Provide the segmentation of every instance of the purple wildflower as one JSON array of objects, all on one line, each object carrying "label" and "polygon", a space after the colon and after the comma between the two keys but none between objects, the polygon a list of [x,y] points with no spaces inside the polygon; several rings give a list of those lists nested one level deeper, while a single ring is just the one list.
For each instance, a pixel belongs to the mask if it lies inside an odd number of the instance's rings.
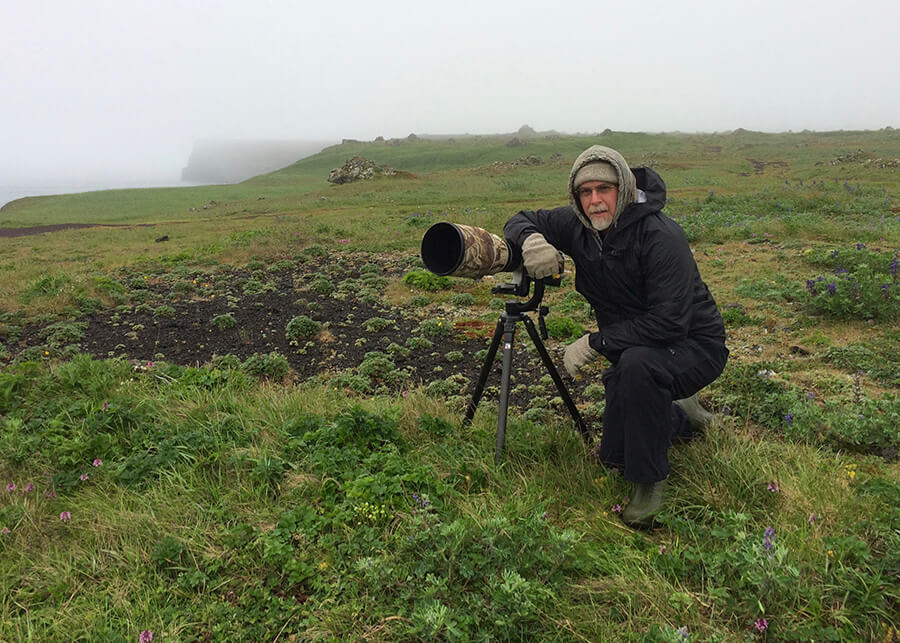
[{"label": "purple wildflower", "polygon": [[17,487],[15,483],[8,483],[5,488],[7,492],[11,492],[15,491]]},{"label": "purple wildflower", "polygon": [[759,632],[765,632],[768,627],[768,621],[764,618],[760,618],[755,621],[754,626]]},{"label": "purple wildflower", "polygon": [[612,512],[617,514],[621,513],[623,507],[619,504],[615,504],[612,508]]},{"label": "purple wildflower", "polygon": [[831,258],[837,258],[838,254],[839,254],[839,250],[835,249],[836,250],[833,250],[831,254]]},{"label": "purple wildflower", "polygon": [[81,481],[85,481],[89,479],[89,474],[85,473],[81,475],[80,478]]},{"label": "purple wildflower", "polygon": [[92,466],[94,467],[98,467],[102,466],[103,462],[101,458],[95,458],[92,462]]},{"label": "purple wildflower", "polygon": [[815,397],[815,393],[812,391],[808,391],[806,397],[808,398],[806,399],[813,400]]},{"label": "purple wildflower", "polygon": [[857,243],[856,246],[856,248],[858,251],[864,249],[865,247],[866,246],[862,243]]},{"label": "purple wildflower", "polygon": [[834,295],[836,292],[836,283],[834,282],[830,282],[832,283],[827,284],[826,289],[828,290],[829,294]]},{"label": "purple wildflower", "polygon": [[683,626],[677,630],[677,632],[682,638],[683,639],[688,639],[689,637],[689,631],[687,627],[688,626]]},{"label": "purple wildflower", "polygon": [[153,639],[153,632],[149,630],[144,630],[140,632],[139,639],[139,643],[150,643]]},{"label": "purple wildflower", "polygon": [[898,275],[898,268],[900,268],[900,264],[898,264],[898,260],[896,258],[890,265],[889,270],[892,276],[896,279]]},{"label": "purple wildflower", "polygon": [[22,490],[23,494],[27,494],[35,490],[35,485],[29,481]]},{"label": "purple wildflower", "polygon": [[71,520],[71,513],[68,511],[64,511],[59,514],[59,519],[64,522]]},{"label": "purple wildflower", "polygon": [[808,523],[812,526],[815,522],[817,518],[815,514],[810,514],[808,518]]},{"label": "purple wildflower", "polygon": [[4,526],[3,528],[0,528],[0,534],[8,534],[12,532],[8,528]]},{"label": "purple wildflower", "polygon": [[807,280],[806,281],[806,287],[809,293],[813,295],[817,294],[817,292],[815,288],[815,281],[809,279]]},{"label": "purple wildflower", "polygon": [[659,554],[662,555],[666,553],[667,551],[667,546],[665,545],[660,545],[658,551]]},{"label": "purple wildflower", "polygon": [[776,493],[780,492],[780,488],[776,480],[771,482],[770,481],[767,487],[768,491],[773,492],[771,493]]},{"label": "purple wildflower", "polygon": [[102,410],[108,410],[109,406],[109,403],[106,401],[105,400],[102,404]]},{"label": "purple wildflower", "polygon": [[788,426],[792,426],[792,422],[794,417],[794,413],[788,413],[784,418],[787,425]]},{"label": "purple wildflower", "polygon": [[57,494],[52,489],[45,493],[45,497],[52,499],[57,497]]},{"label": "purple wildflower", "polygon": [[774,545],[773,541],[774,537],[774,529],[769,525],[764,532],[763,545],[766,550],[771,550]]}]

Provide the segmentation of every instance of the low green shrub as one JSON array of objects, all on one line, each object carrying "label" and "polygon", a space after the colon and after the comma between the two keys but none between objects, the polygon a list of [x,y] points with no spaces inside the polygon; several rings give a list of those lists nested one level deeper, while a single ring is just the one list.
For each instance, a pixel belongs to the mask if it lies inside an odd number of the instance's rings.
[{"label": "low green shrub", "polygon": [[233,313],[226,313],[215,316],[211,319],[210,324],[219,330],[223,330],[235,327],[237,323]]},{"label": "low green shrub", "polygon": [[257,377],[279,380],[284,378],[290,370],[290,365],[285,357],[276,352],[266,354],[255,353],[246,359],[242,365],[242,369],[248,374]]},{"label": "low green shrub", "polygon": [[319,276],[310,283],[309,290],[323,296],[329,295],[335,291],[335,286],[331,280],[324,276]]},{"label": "low green shrub", "polygon": [[433,342],[424,337],[418,336],[411,336],[406,340],[405,345],[410,349],[428,349],[433,347]]},{"label": "low green shrub", "polygon": [[318,335],[321,331],[323,326],[322,323],[315,320],[306,315],[300,315],[292,318],[286,325],[285,334],[287,338],[292,344],[302,340],[309,339]]},{"label": "low green shrub", "polygon": [[267,271],[272,272],[280,272],[292,270],[296,268],[297,262],[287,259],[282,259],[268,266]]},{"label": "low green shrub", "polygon": [[460,351],[451,351],[445,354],[445,358],[448,362],[453,363],[461,362],[464,358],[464,354]]},{"label": "low green shrub", "polygon": [[545,318],[545,324],[547,331],[549,337],[559,340],[574,340],[584,334],[584,327],[579,324],[567,316],[558,316],[550,315]]},{"label": "low green shrub", "polygon": [[80,342],[84,339],[86,330],[88,325],[86,322],[57,322],[45,327],[40,331],[40,335],[47,343],[52,348],[57,349],[70,344],[76,344]]},{"label": "low green shrub", "polygon": [[422,320],[419,325],[420,332],[429,337],[436,337],[449,336],[453,335],[455,330],[452,322],[446,319],[439,318]]},{"label": "low green shrub", "polygon": [[274,283],[262,281],[252,277],[245,280],[241,286],[243,294],[249,296],[257,295],[269,292],[273,292],[277,289]]},{"label": "low green shrub", "polygon": [[474,296],[470,293],[455,293],[450,299],[450,303],[455,306],[465,307],[473,305],[475,302]]},{"label": "low green shrub", "polygon": [[363,360],[357,369],[358,374],[369,379],[373,387],[379,384],[384,384],[395,385],[405,380],[408,376],[407,370],[402,369],[398,369],[391,356],[380,351],[373,351],[365,353]]},{"label": "low green shrub", "polygon": [[449,277],[436,275],[426,270],[412,270],[403,276],[403,282],[411,288],[433,292],[449,289],[452,285],[452,281]]},{"label": "low green shrub", "polygon": [[387,319],[376,317],[372,317],[363,322],[363,328],[365,332],[372,333],[380,332],[396,325],[396,321],[391,319]]}]

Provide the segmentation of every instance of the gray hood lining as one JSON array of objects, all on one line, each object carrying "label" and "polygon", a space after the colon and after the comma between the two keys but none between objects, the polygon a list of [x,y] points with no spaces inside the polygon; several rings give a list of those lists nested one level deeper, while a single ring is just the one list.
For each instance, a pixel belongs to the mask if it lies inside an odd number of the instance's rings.
[{"label": "gray hood lining", "polygon": [[599,145],[595,145],[588,148],[577,157],[570,172],[568,184],[569,201],[580,221],[590,230],[594,230],[588,218],[582,210],[579,200],[574,188],[575,177],[579,170],[585,165],[592,162],[603,161],[610,163],[616,170],[619,180],[619,188],[616,209],[611,226],[615,226],[622,213],[628,205],[636,201],[636,179],[624,158],[620,153],[611,148]]}]

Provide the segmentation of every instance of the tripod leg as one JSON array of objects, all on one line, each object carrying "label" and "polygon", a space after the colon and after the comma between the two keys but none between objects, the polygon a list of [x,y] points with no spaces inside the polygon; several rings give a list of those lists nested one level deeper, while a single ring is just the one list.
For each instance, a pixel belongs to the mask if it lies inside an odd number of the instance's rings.
[{"label": "tripod leg", "polygon": [[522,316],[506,317],[504,324],[502,370],[498,415],[498,425],[495,450],[495,464],[500,464],[504,447],[507,418],[514,336],[518,319],[522,319]]},{"label": "tripod leg", "polygon": [[546,368],[554,382],[568,410],[584,440],[589,443],[590,437],[590,433],[557,370],[551,359],[541,338],[532,320],[526,315],[522,315],[522,319],[531,338]]},{"label": "tripod leg", "polygon": [[497,325],[477,382],[465,414],[463,425],[469,425],[473,418],[478,404],[483,394],[484,388],[499,346],[503,332],[505,313],[498,321]]}]

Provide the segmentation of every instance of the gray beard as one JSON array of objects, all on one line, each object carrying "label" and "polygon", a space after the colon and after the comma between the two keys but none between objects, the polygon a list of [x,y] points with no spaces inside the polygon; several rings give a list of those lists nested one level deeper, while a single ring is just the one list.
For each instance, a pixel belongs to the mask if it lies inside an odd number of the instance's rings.
[{"label": "gray beard", "polygon": [[598,219],[588,216],[589,221],[591,225],[595,230],[600,231],[604,231],[611,225],[612,221],[610,219],[609,221],[601,219]]}]

